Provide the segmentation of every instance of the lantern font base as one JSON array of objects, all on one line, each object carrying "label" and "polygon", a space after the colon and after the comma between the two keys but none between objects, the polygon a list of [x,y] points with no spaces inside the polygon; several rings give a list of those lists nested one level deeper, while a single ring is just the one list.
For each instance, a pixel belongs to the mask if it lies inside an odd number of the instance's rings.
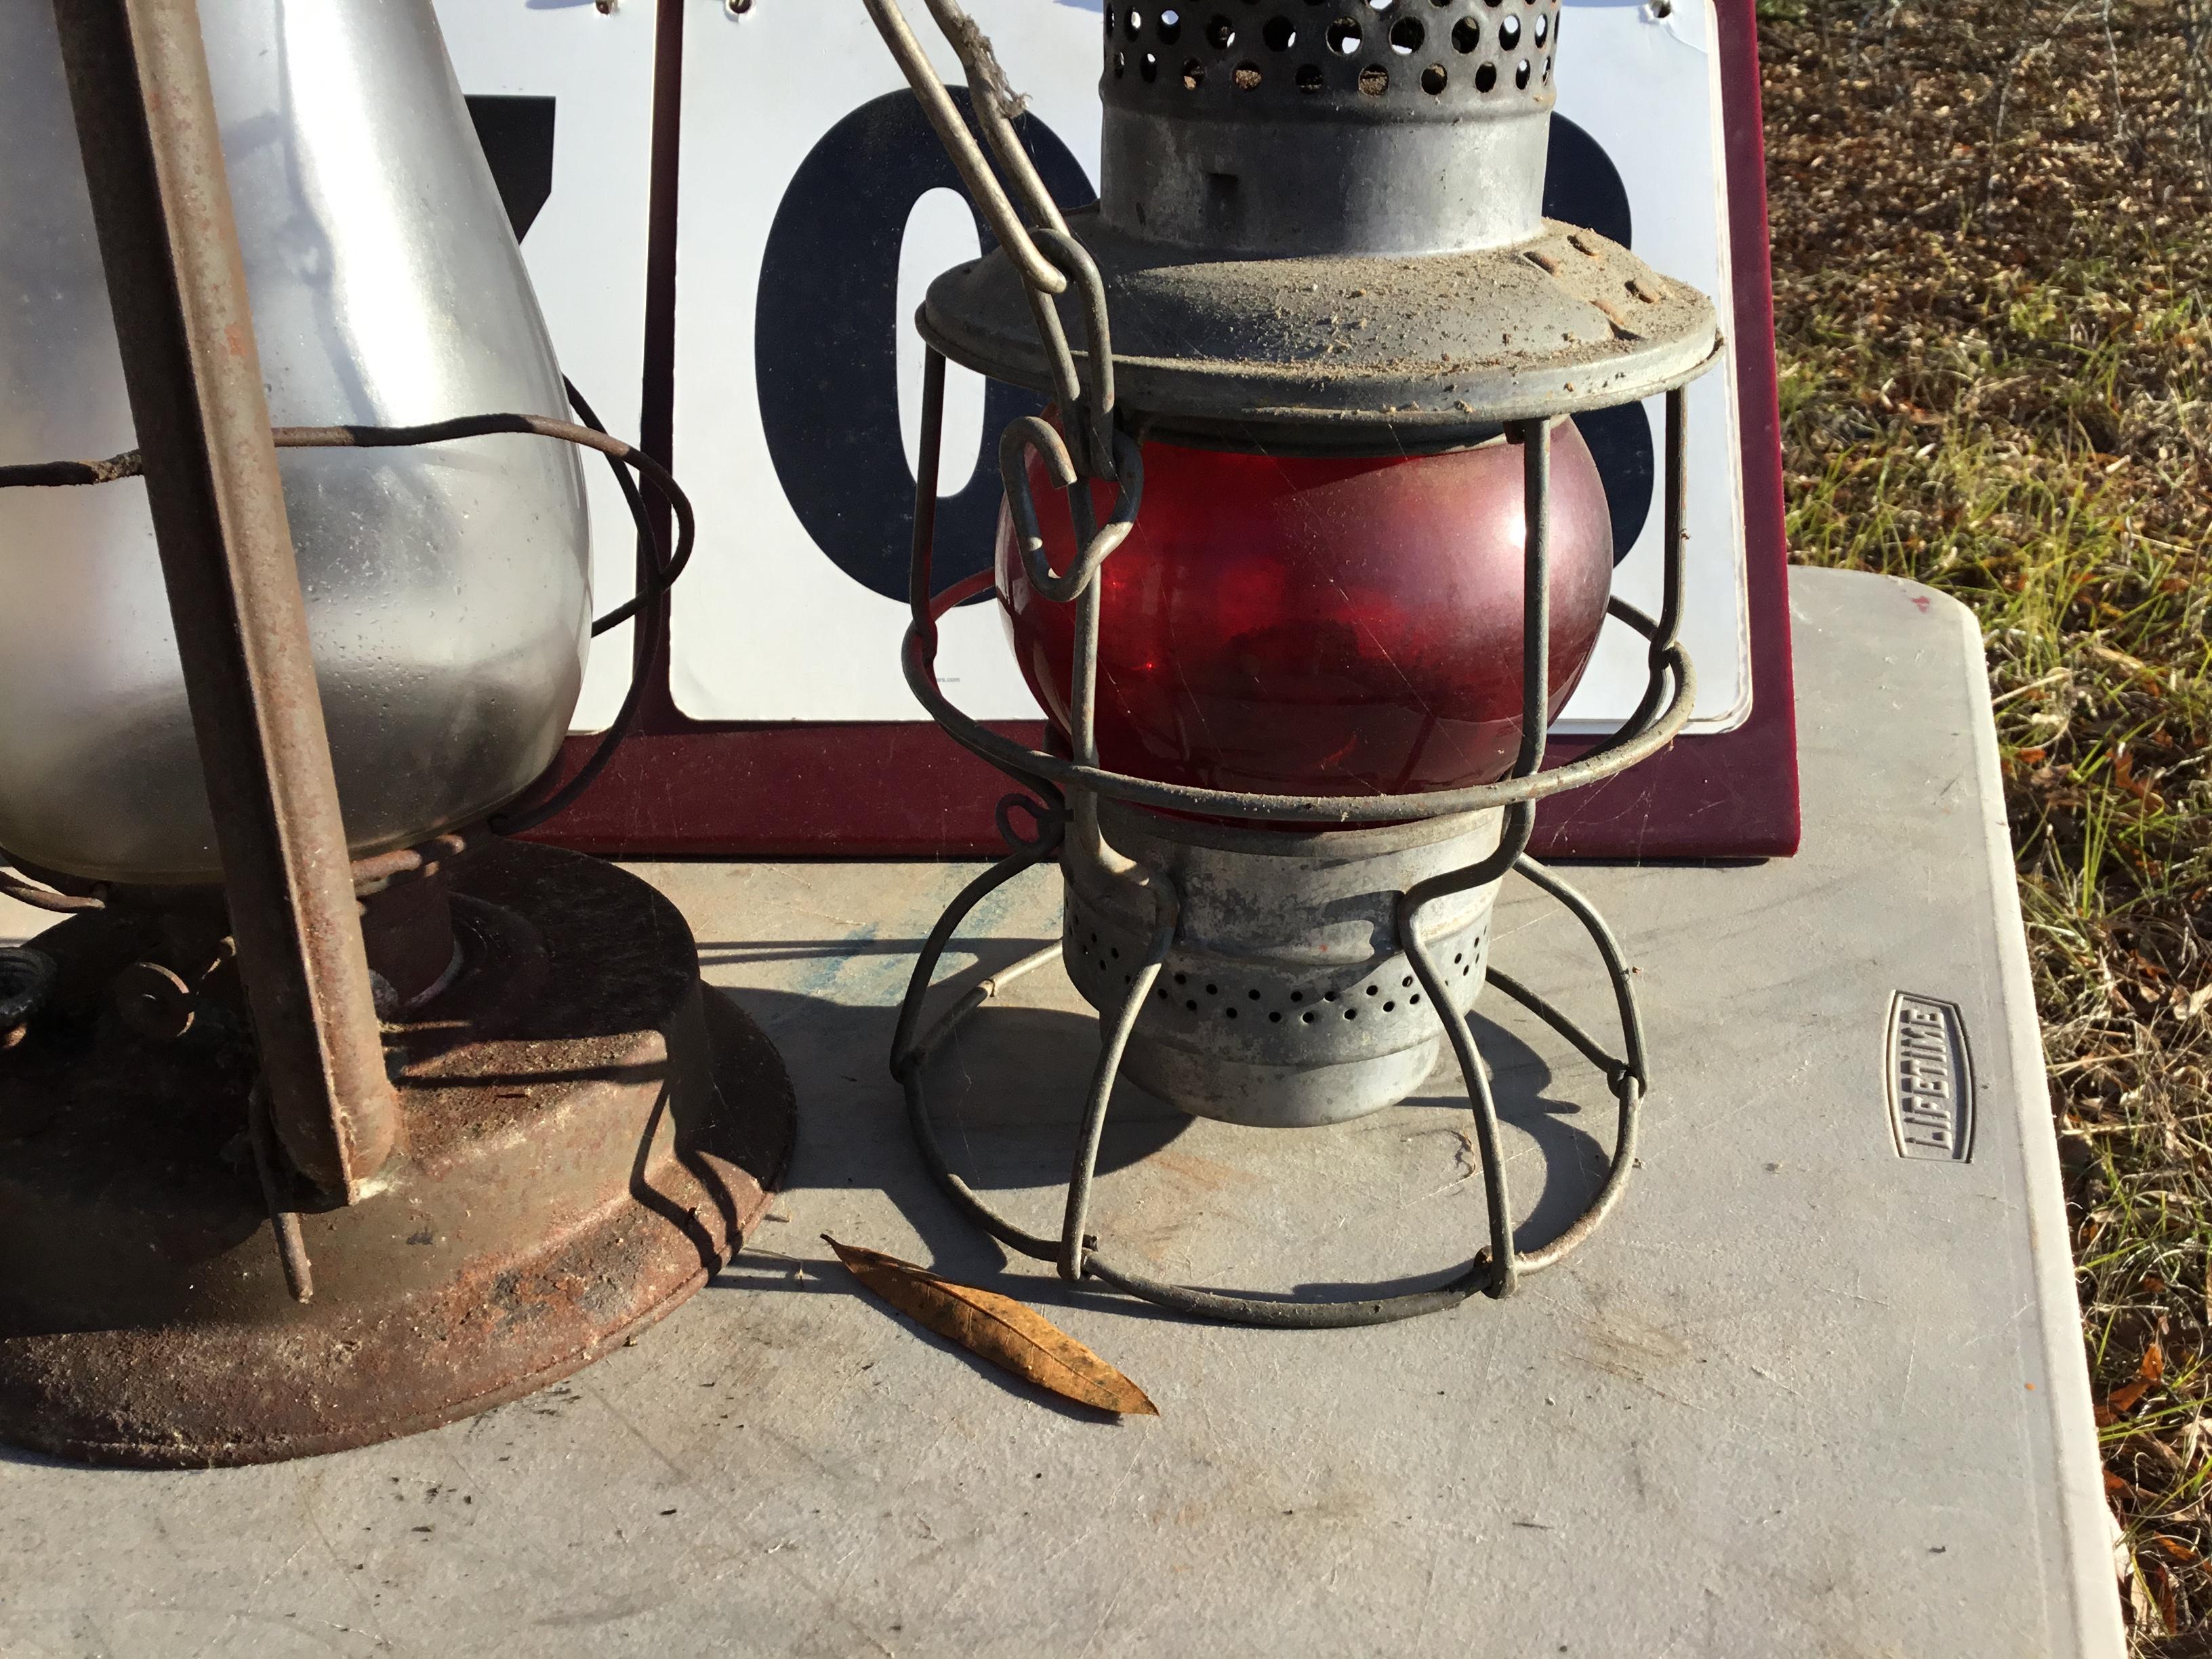
[{"label": "lantern font base", "polygon": [[453,876],[455,921],[467,967],[450,988],[386,1030],[403,1110],[403,1147],[365,1201],[335,1207],[278,1182],[279,1204],[313,1279],[309,1299],[277,1249],[249,1122],[251,1050],[214,1019],[166,1042],[124,1024],[107,982],[145,918],[95,913],[72,918],[33,943],[62,964],[58,989],[21,1043],[0,1057],[0,1440],[76,1460],[153,1467],[246,1464],[336,1451],[434,1427],[532,1391],[577,1370],[676,1306],[716,1272],[767,1206],[792,1148],[793,1096],[775,1049],[747,1018],[701,984],[690,933],[665,898],[613,866],[544,848],[504,842],[472,859]]},{"label": "lantern font base", "polygon": [[[1438,1061],[1445,1037],[1398,933],[1400,894],[1430,878],[1480,864],[1498,848],[1503,809],[1365,830],[1316,831],[1219,826],[1109,803],[1101,809],[1111,845],[1172,881],[1182,902],[1178,933],[1131,1035],[1122,1071],[1152,1095],[1191,1115],[1262,1127],[1306,1127],[1346,1121],[1395,1104],[1420,1086]],[[1129,993],[1156,925],[1150,896],[1088,861],[1071,839],[1060,852],[1068,893],[1061,954],[1070,977],[1085,999],[1109,1018]],[[1431,904],[1421,915],[1421,934],[1460,1013],[1470,1011],[1485,981],[1496,880]]]}]

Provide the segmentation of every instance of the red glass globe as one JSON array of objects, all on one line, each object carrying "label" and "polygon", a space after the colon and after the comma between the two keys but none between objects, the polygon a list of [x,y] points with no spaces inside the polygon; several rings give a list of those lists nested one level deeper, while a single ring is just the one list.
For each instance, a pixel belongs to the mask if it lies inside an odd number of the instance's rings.
[{"label": "red glass globe", "polygon": [[[1277,458],[1146,444],[1144,498],[1134,530],[1103,566],[1097,740],[1104,767],[1154,780],[1244,792],[1352,795],[1445,790],[1496,780],[1510,770],[1520,741],[1524,525],[1522,449],[1503,443],[1424,458],[1361,460]],[[1555,709],[1580,682],[1603,622],[1613,570],[1612,527],[1601,478],[1572,422],[1553,428],[1550,686]],[[1067,734],[1074,611],[1034,592],[1002,507],[995,574],[1011,637],[1027,682],[1064,739]],[[1051,568],[1065,571],[1075,556],[1069,515],[1032,454],[1030,476]],[[1110,510],[1111,491],[1093,487],[1102,520]]]}]

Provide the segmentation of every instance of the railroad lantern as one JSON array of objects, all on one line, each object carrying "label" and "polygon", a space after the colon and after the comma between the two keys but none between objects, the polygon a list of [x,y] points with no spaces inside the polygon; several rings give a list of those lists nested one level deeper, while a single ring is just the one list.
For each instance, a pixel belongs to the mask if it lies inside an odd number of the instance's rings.
[{"label": "railroad lantern", "polygon": [[[1695,679],[1676,635],[1683,592],[1684,388],[1722,349],[1712,303],[1600,235],[1541,216],[1561,9],[1558,0],[1381,0],[1105,8],[1101,201],[1065,211],[1047,193],[1011,125],[1020,106],[983,37],[954,0],[927,1],[966,70],[979,139],[940,82],[894,0],[866,2],[1000,244],[934,281],[915,320],[927,347],[907,678],[933,719],[1024,787],[1000,811],[1010,855],[954,903],[917,969],[893,1052],[925,1158],[959,1206],[1008,1246],[1189,1313],[1275,1325],[1376,1323],[1510,1290],[1587,1237],[1623,1189],[1648,1077],[1627,970],[1600,918],[1525,850],[1539,800],[1635,765],[1673,739],[1692,714]],[[1118,1075],[1188,1113],[1278,1129],[1334,1124],[1403,1100],[1449,1049],[1467,1084],[1488,1194],[1488,1247],[1446,1288],[1351,1302],[1283,1302],[1165,1285],[1129,1269],[1086,1230],[1099,1137]],[[920,1014],[944,940],[991,885],[1053,858],[1066,889],[1061,964],[1099,1016],[1103,1039],[1057,1240],[1030,1236],[989,1210],[947,1165],[924,1097],[929,1054],[1007,973],[922,1036]],[[1489,921],[1499,882],[1515,870],[1561,902],[1589,928],[1618,998],[1625,1054],[1601,1060],[1620,1111],[1612,1168],[1583,1214],[1547,1242],[1516,1249],[1489,1085],[1468,1018],[1492,983],[1600,1057],[1605,1051],[1539,995],[1489,965]],[[994,575],[932,591],[935,452],[947,360],[1057,400],[1003,434],[1004,513]],[[1603,486],[1571,417],[1662,394],[1667,395],[1666,600],[1656,619],[1610,594],[1613,550]],[[936,621],[994,582],[1021,664],[1054,738],[1034,751],[962,714],[935,680]],[[1607,615],[1648,639],[1650,684],[1632,718],[1577,761],[1546,767],[1546,728],[1584,671]]]}]

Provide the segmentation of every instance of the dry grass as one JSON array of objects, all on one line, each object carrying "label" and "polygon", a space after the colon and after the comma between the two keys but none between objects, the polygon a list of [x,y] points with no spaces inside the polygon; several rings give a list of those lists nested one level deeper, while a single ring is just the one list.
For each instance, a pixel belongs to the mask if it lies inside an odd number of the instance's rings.
[{"label": "dry grass", "polygon": [[2128,1539],[2130,1610],[2141,1653],[2212,1653],[2212,648],[2206,634],[2212,595],[2212,0],[1762,0],[1761,16],[1792,544],[1799,559],[1908,574],[1956,593],[1980,615],[1996,691],[2008,798],[2069,1185],[2088,1350],[2101,1405],[2110,1494]]}]

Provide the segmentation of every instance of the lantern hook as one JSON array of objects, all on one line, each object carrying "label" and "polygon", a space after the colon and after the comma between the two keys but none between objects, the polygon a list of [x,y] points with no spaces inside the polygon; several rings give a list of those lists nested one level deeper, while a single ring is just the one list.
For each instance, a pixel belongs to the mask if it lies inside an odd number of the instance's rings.
[{"label": "lantern hook", "polygon": [[[1104,526],[1098,525],[1087,481],[1083,479],[1058,429],[1041,416],[1027,416],[1010,422],[1000,440],[1000,469],[1010,514],[1025,570],[1036,591],[1056,604],[1072,603],[1085,591],[1106,558],[1118,548],[1131,531],[1141,506],[1144,476],[1140,447],[1127,433],[1114,428],[1114,446],[1119,453],[1119,485],[1113,510]],[[1080,550],[1066,572],[1054,574],[1044,553],[1041,524],[1028,476],[1025,456],[1031,451],[1040,456],[1052,485],[1068,493],[1068,506]]]}]

